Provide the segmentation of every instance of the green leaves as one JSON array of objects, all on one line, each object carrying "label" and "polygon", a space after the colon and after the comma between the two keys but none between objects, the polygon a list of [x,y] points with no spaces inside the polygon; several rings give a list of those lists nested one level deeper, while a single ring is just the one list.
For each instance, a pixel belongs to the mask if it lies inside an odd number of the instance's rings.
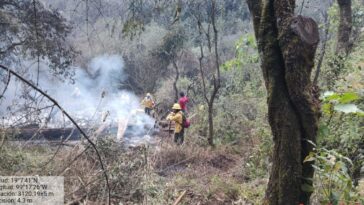
[{"label": "green leaves", "polygon": [[330,194],[329,199],[332,205],[338,205],[339,203],[339,201],[340,197],[338,193],[334,192],[330,192]]},{"label": "green leaves", "polygon": [[343,93],[338,100],[339,100],[339,102],[344,104],[345,103],[349,103],[354,101],[360,99],[360,97],[357,93],[349,92],[347,93]]},{"label": "green leaves", "polygon": [[352,92],[343,93],[341,94],[330,91],[326,91],[321,97],[323,101],[322,110],[324,113],[332,115],[333,111],[342,112],[346,114],[353,113],[351,114],[356,114],[360,116],[364,116],[364,111],[357,107],[358,106],[352,103],[357,100],[361,99],[361,96],[356,93]]},{"label": "green leaves", "polygon": [[330,102],[335,101],[342,104],[350,103],[359,99],[360,99],[360,97],[357,93],[349,92],[341,94],[335,93],[331,91],[328,91],[323,94],[322,98],[324,101],[325,102]]},{"label": "green leaves", "polygon": [[247,46],[250,46],[254,48],[257,48],[257,46],[255,38],[253,34],[251,32],[249,35],[248,33],[244,39],[245,42]]},{"label": "green leaves", "polygon": [[222,66],[224,70],[229,70],[233,68],[243,68],[243,66],[250,64],[254,64],[259,62],[259,56],[256,50],[257,46],[254,34],[252,33],[248,33],[243,36],[236,42],[235,47],[235,58],[225,62]]},{"label": "green leaves", "polygon": [[314,191],[314,187],[313,186],[306,183],[302,185],[301,184],[301,189],[302,191],[312,193]]},{"label": "green leaves", "polygon": [[306,162],[314,161],[315,159],[315,153],[314,152],[310,152],[308,156],[307,155],[303,162],[305,163]]},{"label": "green leaves", "polygon": [[320,202],[324,204],[337,204],[341,201],[351,201],[353,202],[360,201],[360,197],[355,189],[353,185],[352,180],[349,174],[347,165],[353,166],[351,160],[337,152],[333,150],[329,150],[324,148],[317,148],[316,146],[315,151],[308,153],[310,154],[304,158],[304,163],[314,161],[316,162],[311,166],[315,169],[314,184],[312,187],[309,183],[304,183],[301,187],[302,190],[306,192],[312,192],[315,190],[318,192],[317,195],[320,196]]},{"label": "green leaves", "polygon": [[329,135],[330,131],[328,126],[323,124],[320,124],[318,132],[319,134],[319,136],[325,137]]},{"label": "green leaves", "polygon": [[354,104],[339,104],[334,106],[334,110],[348,114],[349,113],[364,114],[364,112],[360,109]]},{"label": "green leaves", "polygon": [[235,58],[234,59],[226,61],[223,65],[222,63],[222,68],[227,71],[228,70],[229,70],[235,67],[239,67],[238,68],[243,66],[242,62],[239,59]]}]

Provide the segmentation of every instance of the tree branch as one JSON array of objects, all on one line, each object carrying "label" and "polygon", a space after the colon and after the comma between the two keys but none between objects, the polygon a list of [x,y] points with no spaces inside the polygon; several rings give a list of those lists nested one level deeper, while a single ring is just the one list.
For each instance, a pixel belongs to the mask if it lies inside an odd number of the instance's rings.
[{"label": "tree branch", "polygon": [[3,97],[7,89],[11,79],[11,74],[12,73],[8,72],[8,76],[6,84],[3,91],[2,92],[0,96],[0,99]]},{"label": "tree branch", "polygon": [[207,92],[205,78],[203,69],[203,65],[202,62],[204,57],[203,50],[202,46],[200,46],[200,50],[201,56],[199,58],[199,65],[202,81],[203,89],[204,93],[204,97],[207,103],[208,102],[209,102],[208,98],[207,97]]},{"label": "tree branch", "polygon": [[300,9],[299,15],[301,15],[305,4],[305,0],[302,0],[302,3]]},{"label": "tree branch", "polygon": [[13,49],[18,46],[23,44],[25,42],[21,41],[23,42],[17,42],[10,45],[9,47],[2,51],[0,51],[0,55],[6,54],[8,51]]}]

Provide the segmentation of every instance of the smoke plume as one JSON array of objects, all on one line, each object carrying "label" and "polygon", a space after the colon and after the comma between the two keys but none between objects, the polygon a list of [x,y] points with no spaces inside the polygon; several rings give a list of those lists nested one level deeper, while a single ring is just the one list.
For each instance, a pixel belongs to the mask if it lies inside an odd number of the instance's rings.
[{"label": "smoke plume", "polygon": [[[126,132],[131,132],[136,136],[144,134],[153,127],[154,122],[152,118],[142,112],[139,98],[129,91],[119,89],[127,76],[123,71],[123,59],[117,55],[103,55],[92,59],[86,68],[75,68],[74,82],[72,83],[59,79],[50,73],[46,66],[41,65],[39,76],[39,87],[57,100],[61,106],[75,118],[83,126],[96,126],[107,123],[111,126],[117,126],[119,120],[127,120],[129,126]],[[26,91],[27,88],[23,86],[21,82],[13,78],[4,97],[0,102],[0,114],[6,124],[18,123],[20,114],[29,98],[41,98],[33,91]],[[50,114],[48,108],[48,112],[41,112],[37,114],[42,116],[40,123],[46,123],[46,119],[51,115],[51,119],[47,122],[48,126],[53,127],[63,126],[64,122],[67,124],[67,120],[63,119],[61,112],[54,109]],[[22,75],[34,82],[37,75],[34,64],[26,71]],[[39,108],[51,104],[45,100],[40,100],[43,102],[36,102]],[[21,119],[25,123],[29,123],[29,119]],[[6,76],[6,73],[0,73],[2,77]]]}]

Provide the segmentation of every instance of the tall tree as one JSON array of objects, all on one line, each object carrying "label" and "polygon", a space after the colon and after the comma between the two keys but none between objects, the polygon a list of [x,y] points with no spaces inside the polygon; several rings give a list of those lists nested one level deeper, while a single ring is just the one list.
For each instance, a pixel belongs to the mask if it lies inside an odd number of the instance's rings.
[{"label": "tall tree", "polygon": [[[221,87],[221,82],[220,63],[218,49],[218,32],[216,24],[217,13],[218,11],[217,5],[215,0],[210,0],[207,13],[209,21],[207,32],[202,25],[201,16],[195,16],[198,26],[199,30],[200,44],[200,50],[199,65],[201,78],[202,82],[203,92],[203,96],[207,105],[208,109],[208,142],[210,146],[214,146],[214,111],[214,103],[218,95],[219,90]],[[210,53],[213,45],[214,57],[213,56],[215,70],[210,77],[206,75],[203,66],[203,62],[205,57],[204,52],[202,40],[202,35],[206,35],[208,46]],[[210,25],[212,26],[213,36],[213,44],[212,41],[210,31]],[[212,85],[208,85],[209,78],[211,78],[210,83]]]},{"label": "tall tree", "polygon": [[272,168],[266,194],[265,204],[275,205],[280,204],[308,204],[311,193],[313,175],[314,171],[310,163],[303,163],[304,159],[313,148],[310,141],[315,142],[318,127],[319,113],[319,105],[318,98],[314,91],[310,77],[314,62],[315,53],[319,39],[318,27],[315,21],[310,18],[300,16],[294,16],[295,0],[247,0],[253,21],[255,34],[258,44],[263,74],[268,95],[268,113],[269,121],[272,131],[274,144]]},{"label": "tall tree", "polygon": [[350,0],[337,0],[339,7],[340,20],[338,30],[338,35],[336,51],[337,54],[346,55],[348,54],[350,47],[350,38],[352,30],[352,7],[351,9],[352,1]]},{"label": "tall tree", "polygon": [[0,60],[7,63],[15,61],[14,57],[24,60],[31,60],[36,59],[38,63],[42,58],[53,71],[56,74],[67,76],[72,74],[69,69],[77,53],[74,49],[68,42],[66,38],[71,31],[71,28],[66,20],[57,10],[48,8],[39,0],[0,0],[0,41],[2,42],[0,46]]}]

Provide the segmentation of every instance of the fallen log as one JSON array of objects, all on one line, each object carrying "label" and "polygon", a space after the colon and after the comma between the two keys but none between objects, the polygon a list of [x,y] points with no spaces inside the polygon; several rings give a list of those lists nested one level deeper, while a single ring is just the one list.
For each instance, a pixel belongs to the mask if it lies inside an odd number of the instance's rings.
[{"label": "fallen log", "polygon": [[[29,126],[0,129],[0,133],[5,133],[8,140],[13,141],[41,140],[56,141],[60,141],[61,139],[65,139],[73,141],[81,139],[81,134],[79,130],[72,127],[58,128],[41,128],[38,126],[29,125]],[[91,133],[94,137],[98,138],[99,137],[112,135],[118,137],[117,139],[137,137],[134,132],[135,130],[134,124],[130,124],[126,121],[119,121],[118,127],[116,126],[110,126],[109,124],[105,123],[95,130],[88,128],[83,128],[87,133]],[[141,136],[148,133],[139,133]],[[164,130],[167,132],[169,130]]]},{"label": "fallen log", "polygon": [[9,140],[42,140],[44,139],[53,141],[56,140],[61,140],[62,138],[69,137],[69,140],[79,140],[80,138],[80,134],[79,130],[72,128],[9,128],[5,130],[3,130],[6,134],[7,135]]}]

